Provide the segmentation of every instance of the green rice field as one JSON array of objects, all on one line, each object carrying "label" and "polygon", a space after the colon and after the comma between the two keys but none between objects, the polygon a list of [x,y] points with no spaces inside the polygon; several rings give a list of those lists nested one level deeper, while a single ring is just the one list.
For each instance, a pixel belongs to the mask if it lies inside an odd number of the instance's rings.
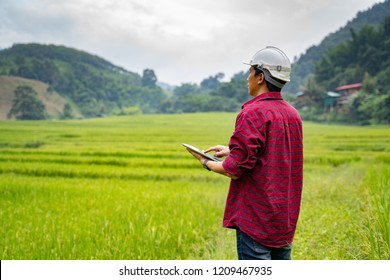
[{"label": "green rice field", "polygon": [[[205,170],[180,144],[187,143],[203,148],[218,144],[226,145],[234,129],[235,113],[201,113],[173,115],[140,115],[69,121],[0,121],[0,217],[1,223],[0,256],[2,260],[48,259],[53,260],[190,260],[213,260],[236,259],[235,232],[222,227],[222,219],[229,182],[228,178]],[[304,187],[300,217],[293,247],[293,259],[308,260],[390,259],[390,126],[360,127],[304,123],[304,146],[305,150]]]}]

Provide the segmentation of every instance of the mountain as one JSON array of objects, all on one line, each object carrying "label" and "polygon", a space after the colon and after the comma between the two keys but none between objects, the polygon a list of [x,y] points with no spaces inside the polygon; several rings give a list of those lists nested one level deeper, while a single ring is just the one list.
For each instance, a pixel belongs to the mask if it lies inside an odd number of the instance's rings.
[{"label": "mountain", "polygon": [[342,27],[337,31],[326,36],[319,45],[313,46],[307,49],[305,53],[301,55],[297,61],[292,64],[292,70],[291,81],[285,86],[284,91],[290,92],[294,93],[300,91],[300,87],[304,85],[307,77],[314,72],[316,63],[320,60],[327,50],[335,47],[342,43],[344,43],[351,39],[351,29],[358,33],[365,25],[379,26],[386,17],[390,15],[390,0],[386,0],[385,2],[376,4],[369,9],[368,10],[359,12],[354,19],[350,20],[344,27]]},{"label": "mountain", "polygon": [[143,111],[152,112],[159,102],[165,97],[161,88],[145,86],[143,77],[138,74],[112,64],[104,59],[86,52],[62,46],[35,44],[15,44],[10,48],[0,51],[0,75],[16,76],[40,81],[49,85],[48,91],[55,91],[74,102],[84,116],[90,117],[102,114],[108,114],[115,110],[138,105]]},{"label": "mountain", "polygon": [[[71,103],[55,91],[48,91],[48,85],[39,81],[19,77],[9,76],[0,76],[0,120],[7,120],[7,115],[11,108],[13,103],[14,97],[14,93],[15,89],[19,86],[28,86],[35,90],[38,94],[38,98],[45,104],[46,110],[47,115],[51,118],[59,118],[64,108],[65,104]],[[71,105],[74,117],[81,117],[81,115],[77,108],[77,107]]]}]

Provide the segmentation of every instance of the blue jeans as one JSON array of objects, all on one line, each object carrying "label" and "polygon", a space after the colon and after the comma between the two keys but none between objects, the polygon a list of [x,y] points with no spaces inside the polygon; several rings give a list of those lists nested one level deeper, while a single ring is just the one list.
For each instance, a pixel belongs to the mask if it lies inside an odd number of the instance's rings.
[{"label": "blue jeans", "polygon": [[237,240],[237,251],[239,260],[291,260],[291,256],[292,244],[283,247],[277,248],[270,247],[259,244],[246,234],[239,229],[236,230]]}]

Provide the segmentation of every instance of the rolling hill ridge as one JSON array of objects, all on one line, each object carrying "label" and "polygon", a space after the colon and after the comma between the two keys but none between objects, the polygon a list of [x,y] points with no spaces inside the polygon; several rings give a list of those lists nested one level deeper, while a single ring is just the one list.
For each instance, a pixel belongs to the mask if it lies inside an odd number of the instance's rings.
[{"label": "rolling hill ridge", "polygon": [[68,47],[52,45],[32,44],[15,44],[10,48],[0,51],[0,75],[16,76],[40,81],[49,85],[48,91],[54,91],[74,102],[86,118],[110,112],[116,108],[122,108],[139,105],[146,112],[148,108],[152,113],[154,106],[163,99],[164,95],[161,88],[148,86],[143,83],[143,78],[139,74],[128,71],[94,55]]}]

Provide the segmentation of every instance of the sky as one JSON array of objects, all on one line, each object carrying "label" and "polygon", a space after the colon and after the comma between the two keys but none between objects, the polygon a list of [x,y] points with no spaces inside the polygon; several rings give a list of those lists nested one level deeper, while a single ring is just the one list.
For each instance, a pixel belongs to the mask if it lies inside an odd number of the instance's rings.
[{"label": "sky", "polygon": [[241,61],[247,61],[259,50],[267,46],[277,46],[285,52],[292,62],[312,46],[318,44],[329,34],[336,31],[354,18],[359,11],[364,11],[386,0],[274,0],[270,1],[258,0],[61,0],[0,0],[0,49],[9,48],[15,43],[36,43],[62,45],[84,51],[101,57],[116,65],[141,75],[145,68],[153,69],[159,81],[173,85],[179,85],[183,83],[199,83],[204,79],[221,72],[225,74],[225,80],[229,80],[234,74],[248,69]]}]

